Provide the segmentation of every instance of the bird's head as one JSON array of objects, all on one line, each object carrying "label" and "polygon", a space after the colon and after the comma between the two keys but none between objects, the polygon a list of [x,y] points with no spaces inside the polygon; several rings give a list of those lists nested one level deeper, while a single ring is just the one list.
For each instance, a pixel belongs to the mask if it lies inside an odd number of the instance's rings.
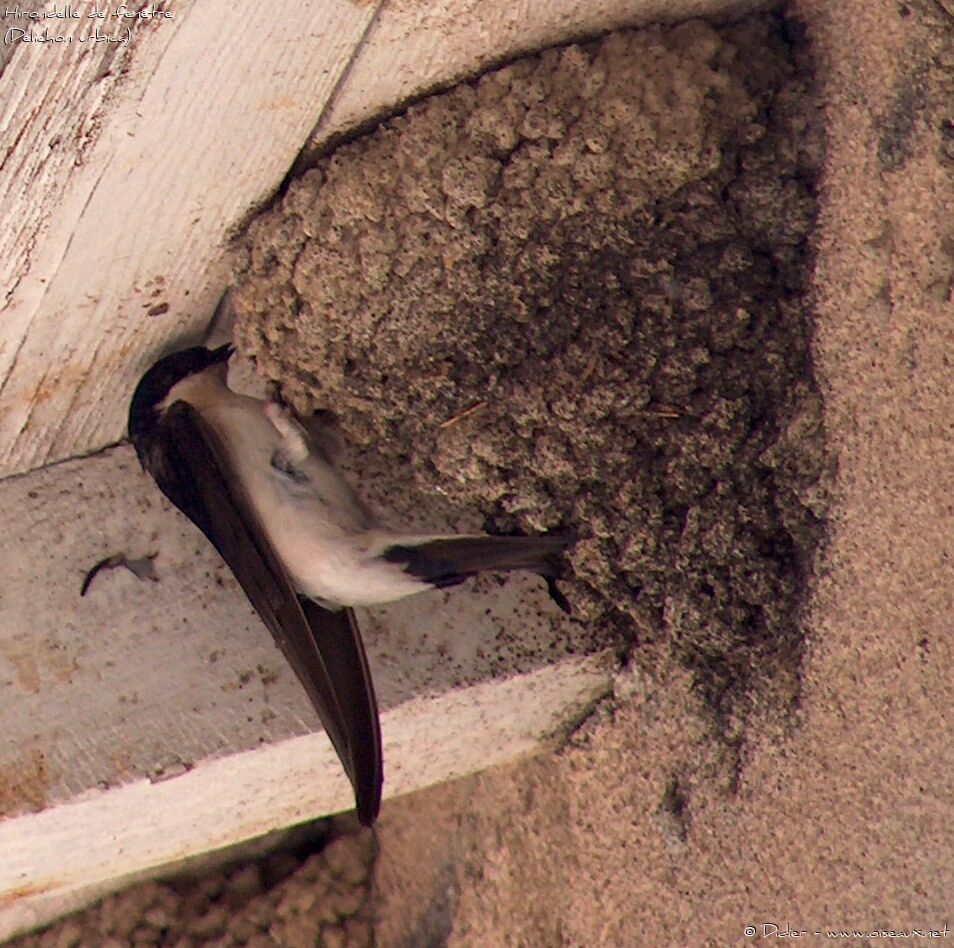
[{"label": "bird's head", "polygon": [[224,373],[233,350],[232,345],[224,345],[214,349],[197,346],[175,352],[157,361],[141,378],[131,399],[128,423],[128,433],[133,444],[138,446],[142,439],[148,436],[156,422],[160,407],[174,386],[188,377],[205,371],[214,366],[221,366]]}]

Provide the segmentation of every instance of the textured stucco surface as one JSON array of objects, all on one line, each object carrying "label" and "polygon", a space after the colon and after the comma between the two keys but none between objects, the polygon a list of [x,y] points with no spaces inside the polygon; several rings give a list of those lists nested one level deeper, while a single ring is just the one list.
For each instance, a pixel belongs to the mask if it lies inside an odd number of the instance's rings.
[{"label": "textured stucco surface", "polygon": [[815,321],[810,347],[828,453],[837,460],[828,481],[828,538],[816,558],[812,596],[799,619],[805,638],[797,709],[750,719],[731,767],[715,735],[696,671],[673,654],[648,668],[635,661],[618,677],[616,698],[587,721],[560,752],[481,774],[386,804],[379,824],[371,903],[377,944],[385,946],[590,946],[747,944],[744,927],[772,923],[809,933],[827,929],[940,930],[948,922],[954,888],[954,718],[949,695],[954,656],[954,387],[951,382],[954,304],[954,15],[945,3],[800,0],[790,8],[803,23],[815,74],[815,114],[826,131],[807,305]]}]

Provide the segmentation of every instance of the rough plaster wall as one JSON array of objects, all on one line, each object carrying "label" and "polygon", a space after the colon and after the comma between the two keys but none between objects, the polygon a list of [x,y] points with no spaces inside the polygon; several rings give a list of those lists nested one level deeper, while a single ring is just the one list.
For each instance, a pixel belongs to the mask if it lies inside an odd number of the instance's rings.
[{"label": "rough plaster wall", "polygon": [[822,430],[808,356],[807,241],[814,215],[813,183],[822,148],[806,91],[811,64],[792,59],[787,23],[762,15],[719,30],[702,22],[614,33],[599,42],[546,50],[429,99],[319,161],[251,226],[235,295],[238,343],[299,407],[332,407],[349,437],[387,464],[411,468],[416,484],[406,508],[425,507],[434,494],[481,513],[492,530],[569,527],[581,534],[574,555],[570,598],[585,627],[568,648],[609,633],[639,648],[635,656],[646,665],[663,660],[669,645],[692,670],[719,725],[734,742],[745,714],[759,701],[783,708],[797,700],[802,645],[795,620],[824,516]]}]

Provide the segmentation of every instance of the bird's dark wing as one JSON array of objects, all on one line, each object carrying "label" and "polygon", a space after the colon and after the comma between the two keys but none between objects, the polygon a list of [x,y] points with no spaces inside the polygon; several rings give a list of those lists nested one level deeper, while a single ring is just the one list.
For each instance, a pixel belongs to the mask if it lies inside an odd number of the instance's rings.
[{"label": "bird's dark wing", "polygon": [[571,610],[568,602],[555,584],[565,571],[564,551],[576,541],[572,535],[563,533],[549,533],[536,536],[468,536],[437,538],[410,545],[393,544],[383,552],[384,560],[401,565],[406,572],[439,588],[453,586],[482,571],[510,572],[516,570],[526,570],[538,573],[545,579],[551,597],[559,608],[570,615]]},{"label": "bird's dark wing", "polygon": [[304,597],[298,599],[309,629],[319,630],[320,651],[325,675],[333,690],[330,700],[340,709],[340,729],[345,732],[351,761],[348,773],[354,787],[359,818],[366,825],[370,825],[377,816],[380,805],[383,780],[383,760],[379,718],[370,670],[354,612],[349,608],[331,611]]},{"label": "bird's dark wing", "polygon": [[201,529],[223,557],[303,684],[354,787],[359,820],[370,826],[379,811],[383,778],[381,742],[375,693],[359,630],[351,610],[330,611],[298,595],[245,496],[218,436],[191,405],[179,400],[165,412],[141,454],[144,465],[165,495]]}]

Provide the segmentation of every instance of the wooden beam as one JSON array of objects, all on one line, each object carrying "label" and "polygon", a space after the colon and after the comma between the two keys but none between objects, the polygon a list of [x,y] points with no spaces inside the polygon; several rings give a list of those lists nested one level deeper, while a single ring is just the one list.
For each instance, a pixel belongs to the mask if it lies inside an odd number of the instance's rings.
[{"label": "wooden beam", "polygon": [[122,36],[127,22],[89,20],[93,3],[80,0],[70,6],[84,15],[79,20],[15,20],[16,27],[63,36],[70,44],[12,42],[3,47],[10,58],[0,77],[0,222],[0,477],[116,442],[123,429],[125,405],[135,381],[157,351],[179,336],[200,337],[226,280],[225,251],[230,230],[275,191],[350,62],[379,4],[341,0],[291,0],[272,13],[250,0],[215,0],[168,7],[172,17],[133,22],[128,45],[80,42],[93,27]]},{"label": "wooden beam", "polygon": [[[87,887],[117,884],[129,875],[296,822],[353,806],[350,788],[302,689],[226,568],[198,531],[160,496],[127,445],[0,482],[0,507],[6,511],[9,542],[0,546],[0,703],[5,711],[0,760],[0,938],[49,917]],[[502,586],[497,578],[359,613],[382,708],[388,797],[527,753],[611,687],[612,656],[599,654],[566,660],[563,645],[577,631],[547,598],[544,584],[534,576],[515,576]],[[90,567],[112,556],[113,565],[99,570],[80,594]]]},{"label": "wooden beam", "polygon": [[[327,813],[353,807],[352,791],[324,734],[308,734],[224,758],[201,762],[186,774],[160,782],[142,780],[107,791],[94,791],[42,812],[0,822],[0,939],[42,923],[85,894],[101,894],[144,872]],[[536,672],[410,701],[384,714],[382,725],[387,755],[388,796],[394,796],[526,754],[606,692],[611,659],[601,655],[567,660]]]}]

